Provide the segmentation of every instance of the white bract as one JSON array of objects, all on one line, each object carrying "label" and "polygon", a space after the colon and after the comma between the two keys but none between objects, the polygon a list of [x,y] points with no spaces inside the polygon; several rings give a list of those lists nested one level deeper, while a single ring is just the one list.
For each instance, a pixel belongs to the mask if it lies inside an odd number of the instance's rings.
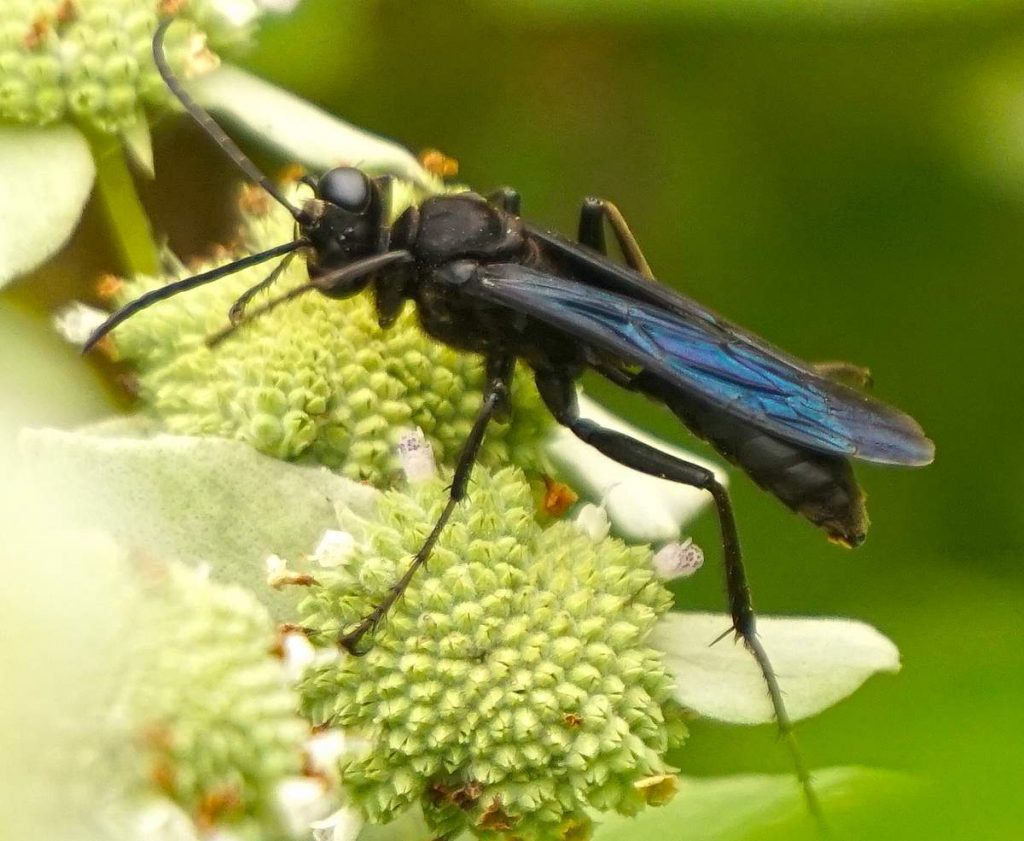
[{"label": "white bract", "polygon": [[[786,707],[794,721],[813,716],[848,696],[874,674],[897,672],[901,666],[896,645],[874,628],[858,621],[830,618],[786,618],[767,616],[758,618],[757,629],[784,691]],[[676,699],[700,715],[735,724],[761,724],[772,720],[772,709],[759,668],[741,643],[735,643],[730,636],[711,644],[732,626],[728,615],[711,613],[669,613],[652,634],[655,645],[666,653],[666,661],[677,678]]]},{"label": "white bract", "polygon": [[202,105],[225,120],[226,125],[252,135],[284,157],[320,172],[341,165],[358,166],[373,174],[390,173],[434,193],[442,188],[440,181],[424,169],[414,155],[400,145],[358,128],[275,86],[239,68],[226,64],[216,71],[193,81],[189,87]]},{"label": "white bract", "polygon": [[[600,499],[617,533],[630,540],[655,543],[672,541],[678,538],[681,524],[690,520],[710,499],[706,492],[637,472],[610,459],[582,441],[565,428],[558,428],[548,443],[547,451],[552,460],[588,498]],[[631,436],[671,454],[706,467],[714,472],[720,483],[727,484],[727,476],[720,466],[664,442],[615,416],[585,396],[580,397],[581,416]]]},{"label": "white bract", "polygon": [[127,545],[144,546],[161,557],[192,563],[204,559],[213,565],[215,576],[248,586],[283,620],[300,594],[290,588],[279,591],[267,586],[265,561],[269,550],[296,559],[314,547],[325,530],[337,526],[337,509],[372,511],[375,491],[320,468],[294,466],[263,456],[241,443],[219,439],[161,435],[150,438],[111,435],[89,430],[74,432],[41,429],[24,431],[20,443],[40,479],[65,489],[77,506],[76,516],[110,532]]},{"label": "white bract", "polygon": [[[24,432],[21,442],[39,477],[56,481],[81,501],[79,515],[129,542],[184,559],[211,559],[215,576],[247,585],[282,609],[297,597],[292,592],[276,597],[263,585],[262,566],[267,545],[277,544],[285,555],[298,558],[310,546],[317,560],[347,551],[353,536],[338,529],[339,511],[343,518],[373,516],[378,492],[318,469],[268,459],[235,442],[161,435],[151,439],[46,430]],[[900,658],[894,644],[872,627],[851,620],[761,617],[757,627],[785,690],[787,707],[795,719],[813,715],[852,693],[872,674],[898,671]],[[771,710],[757,666],[743,647],[726,638],[714,646],[709,644],[732,624],[726,614],[670,613],[652,635],[677,678],[679,701],[702,715],[734,723],[753,724],[772,721]],[[602,538],[600,507],[583,508],[584,529],[594,540]]]},{"label": "white bract", "polygon": [[95,168],[87,143],[79,131],[70,126],[63,125],[45,128],[0,127],[0,286],[35,268],[55,254],[68,240],[76,227],[92,188]]}]

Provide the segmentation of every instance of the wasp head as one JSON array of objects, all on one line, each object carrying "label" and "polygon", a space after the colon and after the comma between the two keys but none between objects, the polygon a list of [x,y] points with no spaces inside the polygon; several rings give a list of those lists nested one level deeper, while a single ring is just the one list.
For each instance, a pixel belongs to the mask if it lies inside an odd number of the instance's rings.
[{"label": "wasp head", "polygon": [[380,185],[360,170],[353,167],[338,167],[328,171],[317,180],[307,181],[314,190],[315,197],[304,204],[303,213],[306,218],[300,225],[302,236],[311,243],[315,256],[309,263],[310,276],[315,277],[344,266],[354,261],[379,252],[384,221],[384,202]]}]

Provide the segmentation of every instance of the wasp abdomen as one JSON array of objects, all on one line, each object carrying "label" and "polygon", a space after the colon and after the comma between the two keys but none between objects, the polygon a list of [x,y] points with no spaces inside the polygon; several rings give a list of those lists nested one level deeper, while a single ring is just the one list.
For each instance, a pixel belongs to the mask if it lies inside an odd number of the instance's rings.
[{"label": "wasp abdomen", "polygon": [[869,523],[863,493],[854,476],[850,461],[844,457],[818,452],[786,441],[696,401],[672,399],[670,394],[659,392],[655,396],[666,403],[691,431],[708,442],[727,459],[742,469],[761,487],[775,496],[788,507],[825,531],[831,540],[852,547],[863,543]]}]

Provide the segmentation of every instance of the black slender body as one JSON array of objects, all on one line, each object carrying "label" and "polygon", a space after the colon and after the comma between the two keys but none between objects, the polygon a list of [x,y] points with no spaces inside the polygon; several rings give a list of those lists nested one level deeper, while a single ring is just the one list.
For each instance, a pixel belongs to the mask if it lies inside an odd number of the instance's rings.
[{"label": "black slender body", "polygon": [[423,329],[433,337],[454,347],[488,356],[505,353],[540,371],[557,369],[576,379],[588,367],[613,375],[621,373],[620,384],[668,406],[692,430],[798,514],[824,529],[831,539],[853,546],[862,542],[868,525],[862,495],[847,458],[814,451],[760,430],[701,400],[683,395],[668,382],[641,370],[629,372],[617,366],[618,360],[568,334],[558,333],[534,319],[482,301],[473,275],[482,265],[514,262],[584,284],[603,287],[642,301],[645,288],[615,283],[628,269],[602,261],[598,264],[577,245],[566,243],[547,231],[541,236],[517,217],[476,194],[434,197],[402,214],[391,233],[389,248],[409,251],[414,261],[402,267],[381,272],[373,282],[383,325],[391,323],[397,307],[406,299],[413,300]]},{"label": "black slender body", "polygon": [[[578,416],[575,382],[587,368],[670,408],[691,430],[748,473],[762,487],[838,541],[854,547],[868,528],[863,496],[853,476],[850,458],[911,467],[930,463],[934,447],[911,417],[845,386],[824,373],[859,371],[842,363],[816,367],[803,363],[686,297],[657,283],[621,213],[608,201],[587,198],[581,210],[577,243],[521,220],[518,195],[506,188],[487,199],[473,193],[433,196],[387,225],[390,178],[372,179],[352,167],[339,167],[307,182],[315,196],[296,208],[187,94],[166,64],[161,46],[167,20],[154,36],[154,58],[165,81],[185,109],[234,162],[293,215],[300,233],[295,240],[146,294],[114,313],[86,342],[86,350],[129,316],[161,300],[257,263],[305,254],[310,281],[248,312],[249,319],[310,291],[341,299],[372,288],[382,330],[392,325],[404,304],[413,303],[424,331],[440,342],[485,357],[488,377],[480,412],[455,467],[448,503],[404,575],[380,596],[376,608],[352,629],[342,629],[338,642],[352,652],[386,615],[430,553],[457,504],[465,497],[472,469],[490,421],[506,411],[513,370],[519,361],[532,368],[540,395],[557,421],[607,456],[633,469],[708,491],[718,516],[732,628],[757,660],[812,811],[819,810],[810,779],[796,749],[778,681],[758,637],[733,509],[727,492],[711,471]],[[246,304],[280,275],[280,266],[237,300],[230,312],[231,325],[211,340],[220,342],[242,323]],[[610,226],[627,265],[607,258],[604,227]]]}]

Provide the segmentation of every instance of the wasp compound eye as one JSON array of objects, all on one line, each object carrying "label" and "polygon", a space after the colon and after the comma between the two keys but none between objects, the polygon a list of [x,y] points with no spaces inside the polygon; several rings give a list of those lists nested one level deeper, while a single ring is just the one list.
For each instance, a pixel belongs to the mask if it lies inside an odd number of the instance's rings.
[{"label": "wasp compound eye", "polygon": [[366,175],[359,170],[351,167],[339,167],[328,171],[319,180],[317,189],[318,197],[322,200],[353,213],[362,213],[368,209],[372,194],[372,188]]}]

